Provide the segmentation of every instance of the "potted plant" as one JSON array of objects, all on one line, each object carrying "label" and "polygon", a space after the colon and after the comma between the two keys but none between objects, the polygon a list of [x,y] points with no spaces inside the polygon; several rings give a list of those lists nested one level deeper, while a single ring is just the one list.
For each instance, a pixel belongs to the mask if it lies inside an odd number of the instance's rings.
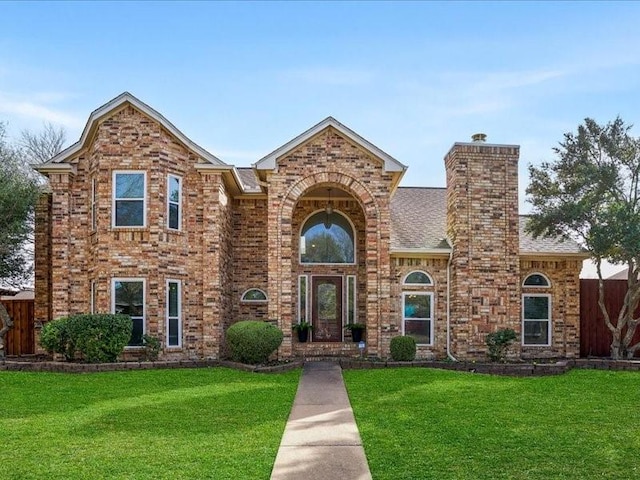
[{"label": "potted plant", "polygon": [[297,324],[293,325],[292,329],[297,332],[299,343],[303,343],[307,342],[309,333],[313,328],[313,327],[310,323],[305,321],[302,321]]},{"label": "potted plant", "polygon": [[352,339],[353,342],[359,342],[362,340],[363,334],[366,328],[366,325],[361,323],[351,323],[344,326],[347,330],[351,331]]}]

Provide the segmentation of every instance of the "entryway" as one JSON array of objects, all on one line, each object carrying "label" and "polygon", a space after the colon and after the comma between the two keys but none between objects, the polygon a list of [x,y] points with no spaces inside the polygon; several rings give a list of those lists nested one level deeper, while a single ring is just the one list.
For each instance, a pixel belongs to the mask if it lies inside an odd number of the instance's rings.
[{"label": "entryway", "polygon": [[343,339],[343,312],[342,308],[343,288],[343,276],[312,276],[312,293],[311,297],[312,313],[312,322],[313,327],[312,336],[312,341],[317,342],[341,342]]}]

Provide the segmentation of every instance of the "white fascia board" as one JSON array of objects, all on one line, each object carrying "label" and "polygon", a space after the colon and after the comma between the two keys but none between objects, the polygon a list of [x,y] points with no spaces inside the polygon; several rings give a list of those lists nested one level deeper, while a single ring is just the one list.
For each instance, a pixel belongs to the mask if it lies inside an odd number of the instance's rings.
[{"label": "white fascia board", "polygon": [[57,163],[55,164],[46,163],[42,164],[37,164],[31,165],[31,168],[42,174],[51,173],[75,173],[75,168],[73,165],[64,163]]},{"label": "white fascia board", "polygon": [[451,253],[451,249],[445,248],[423,249],[425,248],[411,248],[407,249],[391,249],[389,253],[393,256],[401,257],[402,256],[447,256]]},{"label": "white fascia board", "polygon": [[83,131],[79,141],[59,153],[45,164],[62,163],[70,157],[82,150],[94,126],[97,121],[111,112],[117,109],[127,102],[160,124],[173,135],[189,149],[210,163],[217,165],[226,165],[225,163],[189,139],[168,120],[158,112],[128,92],[124,92],[118,96],[92,112]]},{"label": "white fascia board", "polygon": [[583,259],[590,258],[590,254],[587,251],[581,252],[533,252],[520,251],[519,256],[522,258],[534,258],[547,257],[558,258],[568,258]]},{"label": "white fascia board", "polygon": [[301,145],[326,128],[330,126],[334,128],[342,134],[366,150],[383,160],[384,164],[384,168],[386,172],[404,172],[407,168],[406,166],[353,131],[332,117],[328,117],[309,129],[261,159],[252,166],[259,170],[272,170],[276,168],[276,160]]},{"label": "white fascia board", "polygon": [[195,171],[224,172],[231,172],[233,176],[235,182],[238,187],[242,193],[263,193],[261,192],[255,192],[246,189],[240,178],[239,174],[235,166],[230,165],[226,164],[222,165],[204,164],[195,164]]}]

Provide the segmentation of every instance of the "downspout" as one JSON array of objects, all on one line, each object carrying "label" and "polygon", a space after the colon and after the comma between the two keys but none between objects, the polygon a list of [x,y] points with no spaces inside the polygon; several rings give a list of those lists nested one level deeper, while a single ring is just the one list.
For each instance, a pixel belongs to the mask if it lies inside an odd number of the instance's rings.
[{"label": "downspout", "polygon": [[448,239],[445,239],[451,248],[447,264],[447,281],[446,304],[446,348],[447,358],[455,362],[459,361],[453,356],[450,350],[451,335],[450,330],[450,296],[451,288],[450,284],[451,276],[451,268],[453,253],[453,246],[452,248],[451,243]]}]

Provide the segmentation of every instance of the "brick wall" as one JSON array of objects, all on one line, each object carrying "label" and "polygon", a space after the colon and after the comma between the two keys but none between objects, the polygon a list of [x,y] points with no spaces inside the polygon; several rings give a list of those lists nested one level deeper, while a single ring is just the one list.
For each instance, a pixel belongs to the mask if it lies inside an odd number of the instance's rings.
[{"label": "brick wall", "polygon": [[484,335],[500,328],[511,328],[520,333],[520,308],[518,206],[518,147],[485,145],[481,143],[465,144],[456,143],[445,158],[447,182],[448,233],[453,243],[451,302],[452,347],[454,355],[461,358],[484,358],[486,351]]}]

